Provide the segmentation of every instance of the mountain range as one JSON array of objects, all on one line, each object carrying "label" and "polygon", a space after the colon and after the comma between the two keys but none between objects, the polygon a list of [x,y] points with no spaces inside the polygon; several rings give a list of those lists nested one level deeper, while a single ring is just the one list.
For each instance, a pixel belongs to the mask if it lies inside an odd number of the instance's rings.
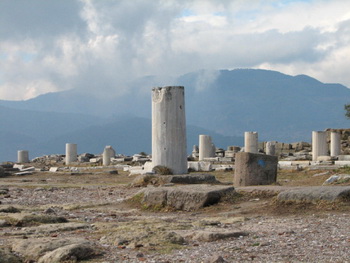
[{"label": "mountain range", "polygon": [[[311,131],[329,128],[346,128],[349,123],[344,114],[344,104],[349,103],[350,89],[340,84],[327,84],[305,75],[291,76],[274,71],[252,69],[216,70],[214,71],[204,70],[190,73],[171,79],[167,85],[180,85],[185,87],[185,93],[188,151],[191,152],[193,144],[198,144],[198,134],[212,135],[214,143],[223,149],[230,145],[243,145],[243,131],[258,131],[260,141],[275,140],[283,142],[311,141]],[[57,153],[64,154],[65,142],[77,143],[79,152],[101,153],[105,145],[112,145],[118,153],[131,154],[143,151],[151,153],[151,87],[164,86],[159,76],[149,76],[130,81],[125,88],[107,92],[101,87],[95,87],[94,92],[87,92],[82,88],[52,93],[44,94],[32,99],[23,101],[10,101],[0,100],[0,161],[15,160],[17,151],[23,149],[29,150],[31,158],[40,155]]]}]

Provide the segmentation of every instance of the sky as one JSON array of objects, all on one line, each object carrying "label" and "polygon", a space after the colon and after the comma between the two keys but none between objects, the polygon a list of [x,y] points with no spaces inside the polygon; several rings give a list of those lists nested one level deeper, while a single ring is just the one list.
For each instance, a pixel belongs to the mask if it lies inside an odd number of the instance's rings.
[{"label": "sky", "polygon": [[116,96],[126,91],[128,82],[133,79],[149,75],[164,76],[164,80],[173,76],[204,69],[209,71],[221,69],[252,68],[275,70],[292,75],[305,74],[327,83],[340,83],[350,88],[350,5],[349,0],[93,0],[0,0],[0,100],[26,100],[45,93],[74,89]]}]

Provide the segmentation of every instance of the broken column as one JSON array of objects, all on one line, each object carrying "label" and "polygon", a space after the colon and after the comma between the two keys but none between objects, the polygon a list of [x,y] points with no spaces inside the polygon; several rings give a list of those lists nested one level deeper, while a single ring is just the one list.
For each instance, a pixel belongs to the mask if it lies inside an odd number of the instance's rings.
[{"label": "broken column", "polygon": [[104,148],[103,157],[103,166],[107,166],[110,165],[111,161],[111,158],[115,156],[115,150],[111,147],[113,146],[107,146]]},{"label": "broken column", "polygon": [[164,166],[170,169],[173,174],[183,174],[187,173],[187,162],[186,139],[186,126],[185,111],[184,88],[183,86],[168,86],[166,87],[157,87],[152,89],[152,161],[153,167],[158,166]]},{"label": "broken column", "polygon": [[330,139],[330,155],[333,156],[331,157],[340,155],[341,151],[341,138],[340,133],[336,132],[331,132]]},{"label": "broken column", "polygon": [[18,162],[19,163],[29,163],[29,154],[27,150],[20,150],[17,152]]},{"label": "broken column", "polygon": [[66,143],[66,157],[65,161],[66,165],[67,165],[73,162],[77,162],[78,158],[77,157],[77,144],[70,143]]},{"label": "broken column", "polygon": [[206,158],[207,158],[215,156],[215,149],[213,155],[213,145],[212,141],[211,136],[207,135],[199,135],[199,161],[203,161],[205,157]]},{"label": "broken column", "polygon": [[317,161],[318,157],[321,156],[326,156],[328,155],[327,138],[327,133],[324,131],[313,131],[312,134],[312,159],[313,161]]},{"label": "broken column", "polygon": [[258,133],[256,132],[245,132],[244,141],[244,151],[247,152],[254,153],[258,153]]},{"label": "broken column", "polygon": [[271,141],[267,142],[266,143],[266,154],[269,155],[275,155],[275,143]]},{"label": "broken column", "polygon": [[245,152],[237,152],[235,159],[235,165],[234,186],[238,187],[239,186],[262,185],[266,185],[271,184],[276,182],[277,176],[278,158],[275,156],[249,153]]}]

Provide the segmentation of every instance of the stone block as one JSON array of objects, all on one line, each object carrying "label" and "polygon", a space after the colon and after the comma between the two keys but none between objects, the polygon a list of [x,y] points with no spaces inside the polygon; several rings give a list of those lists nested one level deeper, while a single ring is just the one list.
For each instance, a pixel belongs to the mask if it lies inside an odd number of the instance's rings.
[{"label": "stone block", "polygon": [[313,187],[306,187],[288,190],[279,193],[277,197],[277,201],[282,202],[308,202],[312,203],[323,200],[331,202],[338,201],[348,200],[350,196],[350,186],[315,186]]},{"label": "stone block", "polygon": [[235,174],[234,179],[234,185],[237,186],[262,185],[267,185],[276,182],[277,176],[278,157],[274,156],[260,154],[256,154],[244,152],[241,152],[236,154]]},{"label": "stone block", "polygon": [[338,155],[338,161],[350,161],[350,155]]},{"label": "stone block", "polygon": [[335,165],[344,166],[350,166],[350,160],[348,161],[335,161]]},{"label": "stone block", "polygon": [[199,208],[215,204],[219,202],[222,198],[234,194],[234,187],[230,186],[219,186],[197,185],[184,185],[179,187],[147,187],[140,191],[137,195],[142,194],[143,198],[142,203],[149,206],[159,206],[163,207],[167,206],[172,207],[178,210],[183,210],[187,211],[199,209]]}]

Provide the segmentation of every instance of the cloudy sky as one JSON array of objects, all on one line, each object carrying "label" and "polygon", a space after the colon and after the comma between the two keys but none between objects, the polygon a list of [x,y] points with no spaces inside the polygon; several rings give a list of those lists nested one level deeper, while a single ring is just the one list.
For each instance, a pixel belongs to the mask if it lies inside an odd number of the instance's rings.
[{"label": "cloudy sky", "polygon": [[340,83],[350,88],[350,5],[348,0],[49,0],[0,0],[0,99],[11,100],[19,100],[31,98],[44,93],[75,88],[105,92],[122,93],[130,79],[147,75],[172,76],[202,69],[262,68],[276,70],[290,75],[306,74],[325,82]]}]

